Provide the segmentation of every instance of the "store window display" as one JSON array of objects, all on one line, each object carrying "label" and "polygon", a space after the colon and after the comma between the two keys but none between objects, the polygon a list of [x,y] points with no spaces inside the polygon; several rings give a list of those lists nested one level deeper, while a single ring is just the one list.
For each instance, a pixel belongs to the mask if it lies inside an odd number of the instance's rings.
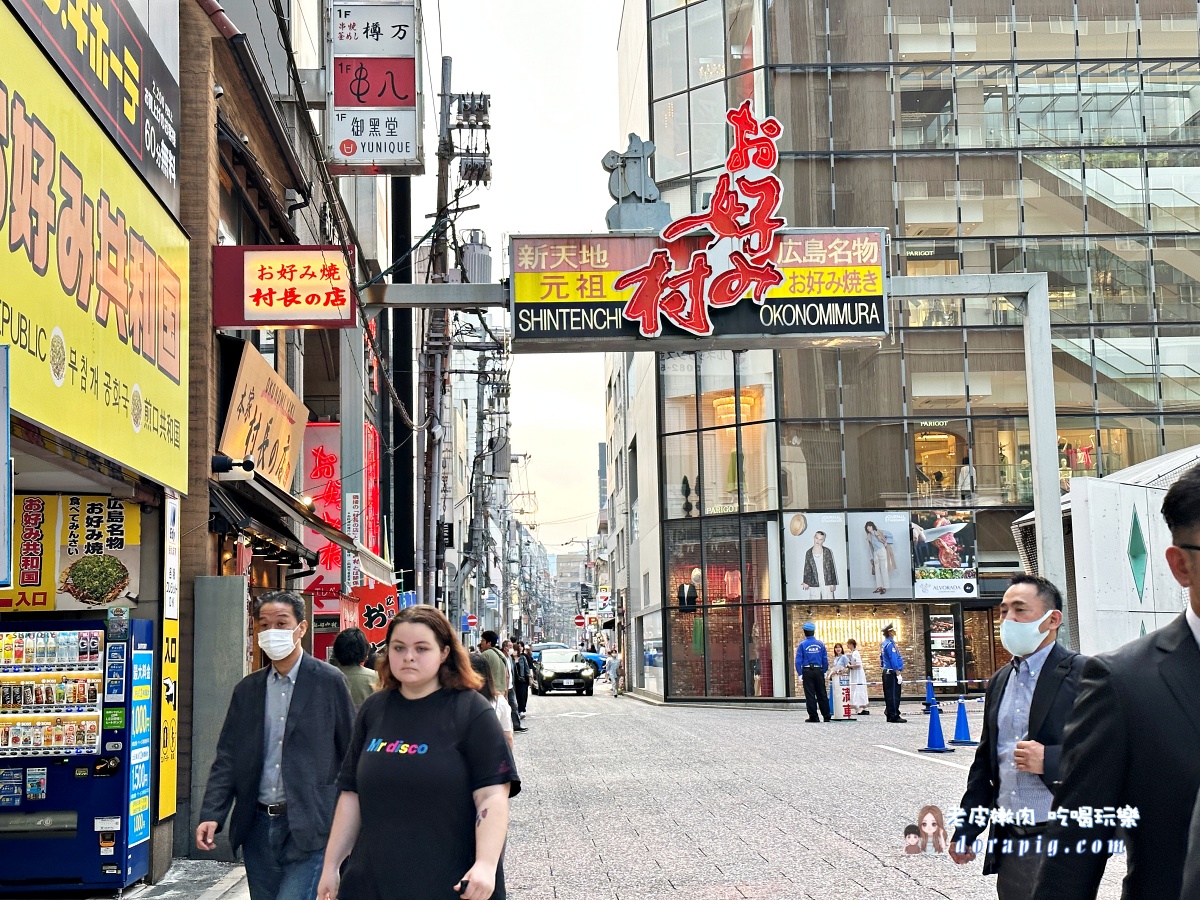
[{"label": "store window display", "polygon": [[[839,642],[844,645],[852,638],[856,640],[866,674],[869,697],[882,700],[882,674],[879,663],[883,626],[891,622],[896,628],[896,642],[905,663],[903,690],[906,696],[924,693],[923,683],[928,673],[926,649],[927,643],[927,623],[923,606],[911,604],[873,604],[850,603],[841,605],[794,604],[789,607],[789,634],[794,648],[804,639],[802,627],[807,620],[816,624],[816,633],[829,648]],[[798,677],[793,672],[793,696],[803,696],[803,688]]]}]

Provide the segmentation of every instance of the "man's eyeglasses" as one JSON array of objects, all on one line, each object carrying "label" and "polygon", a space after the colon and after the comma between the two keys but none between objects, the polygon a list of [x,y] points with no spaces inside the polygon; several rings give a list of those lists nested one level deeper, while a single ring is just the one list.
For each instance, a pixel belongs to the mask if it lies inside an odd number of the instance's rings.
[{"label": "man's eyeglasses", "polygon": [[1173,545],[1181,549],[1200,552],[1200,546],[1192,544],[1182,543],[1178,543]]}]

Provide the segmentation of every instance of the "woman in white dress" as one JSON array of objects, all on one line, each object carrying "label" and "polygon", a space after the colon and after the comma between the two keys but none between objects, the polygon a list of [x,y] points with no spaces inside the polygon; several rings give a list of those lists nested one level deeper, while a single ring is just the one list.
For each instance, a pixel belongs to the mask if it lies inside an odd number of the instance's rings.
[{"label": "woman in white dress", "polygon": [[851,638],[847,640],[848,658],[848,666],[850,678],[850,700],[851,706],[858,715],[869,715],[869,704],[865,671],[855,638]]}]

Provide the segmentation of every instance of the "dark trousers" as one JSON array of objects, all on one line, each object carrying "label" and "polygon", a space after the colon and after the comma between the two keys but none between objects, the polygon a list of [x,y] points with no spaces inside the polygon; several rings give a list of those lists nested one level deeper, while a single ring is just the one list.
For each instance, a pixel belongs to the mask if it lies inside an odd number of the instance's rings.
[{"label": "dark trousers", "polygon": [[[1023,900],[1033,895],[1044,856],[1035,852],[1038,831],[1044,831],[1044,826],[1038,825],[1036,830],[1001,828],[996,829],[995,836],[998,840],[995,856],[996,862],[998,900]],[[1000,853],[1005,841],[1012,840],[1012,853]]]},{"label": "dark trousers", "polygon": [[512,721],[514,730],[522,730],[524,727],[521,722],[519,715],[515,689],[509,689],[506,695],[508,703],[510,707]]},{"label": "dark trousers", "polygon": [[830,717],[830,711],[824,673],[819,667],[812,667],[804,666],[802,670],[802,679],[808,715],[809,720],[814,720],[820,717],[828,721]]},{"label": "dark trousers", "polygon": [[885,717],[890,720],[900,717],[899,705],[900,701],[900,684],[895,671],[883,671],[883,687],[885,703]]},{"label": "dark trousers", "polygon": [[272,817],[259,809],[254,824],[243,845],[242,850],[251,900],[314,900],[323,866],[324,851],[306,852],[298,850],[291,839],[286,815]]},{"label": "dark trousers", "polygon": [[514,686],[519,714],[526,711],[529,689],[528,683],[518,681]]}]

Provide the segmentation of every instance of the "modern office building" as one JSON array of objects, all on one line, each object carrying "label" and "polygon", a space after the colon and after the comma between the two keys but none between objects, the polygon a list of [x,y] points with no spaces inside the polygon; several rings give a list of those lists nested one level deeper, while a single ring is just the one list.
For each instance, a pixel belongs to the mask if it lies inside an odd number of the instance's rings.
[{"label": "modern office building", "polygon": [[[1104,474],[1200,441],[1200,67],[1195,0],[626,0],[619,48],[623,131],[649,132],[656,145],[654,175],[675,216],[704,209],[728,149],[724,112],[746,99],[781,122],[782,211],[791,227],[884,227],[890,232],[889,272],[895,276],[1047,271],[1053,327],[1054,385],[1026,385],[1020,315],[1004,297],[892,301],[892,334],[877,347],[609,356],[611,465],[628,464],[633,445],[641,471],[641,531],[625,558],[641,564],[614,582],[629,584],[631,685],[669,698],[795,696],[801,692],[790,666],[801,623],[812,619],[828,645],[856,636],[875,682],[880,625],[895,621],[917,691],[926,673],[953,692],[1004,662],[994,608],[1018,559],[1010,524],[1030,509],[1027,392],[1053,389],[1057,405],[1061,477]],[[804,562],[818,530],[837,565],[814,589]],[[929,581],[940,560],[976,576],[935,588]],[[867,523],[893,538],[879,575]]]}]

